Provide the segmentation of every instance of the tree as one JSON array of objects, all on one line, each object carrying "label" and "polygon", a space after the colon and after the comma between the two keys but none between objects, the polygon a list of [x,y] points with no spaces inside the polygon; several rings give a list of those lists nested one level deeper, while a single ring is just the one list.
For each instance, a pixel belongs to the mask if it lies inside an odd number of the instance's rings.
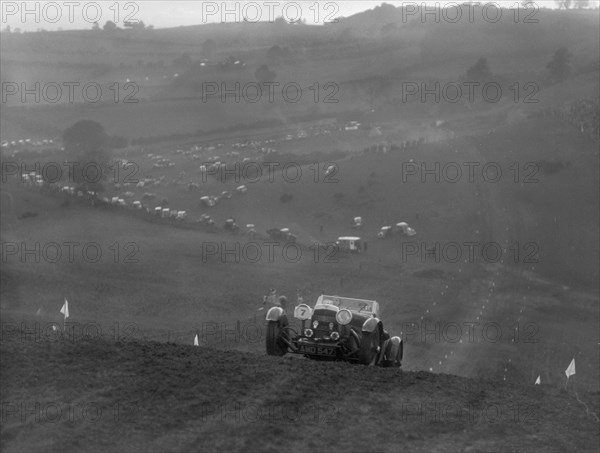
[{"label": "tree", "polygon": [[93,23],[92,30],[96,31],[100,30],[99,23],[96,21]]},{"label": "tree", "polygon": [[89,120],[81,120],[64,131],[62,139],[67,161],[72,163],[69,169],[71,173],[69,177],[80,190],[88,190],[97,192],[103,190],[102,181],[106,180],[109,173],[111,154],[108,144],[109,139],[101,123]]},{"label": "tree", "polygon": [[103,27],[103,30],[106,31],[111,32],[117,30],[118,27],[117,26],[114,22],[109,20],[110,21],[107,21]]},{"label": "tree", "polygon": [[556,0],[556,2],[559,8],[569,9],[570,5],[571,7],[572,0]]},{"label": "tree", "polygon": [[263,83],[273,82],[274,81],[276,77],[276,73],[275,72],[270,70],[266,64],[263,64],[262,66],[258,68],[255,72],[255,77],[258,82],[262,84]]},{"label": "tree", "polygon": [[468,80],[471,81],[485,82],[492,79],[492,73],[485,57],[480,57],[474,65],[468,69],[466,75]]},{"label": "tree", "polygon": [[124,28],[129,28],[133,30],[144,30],[146,27],[143,21],[128,21],[124,22]]},{"label": "tree", "polygon": [[571,70],[571,66],[570,62],[572,55],[566,47],[561,47],[554,53],[553,58],[547,65],[547,69],[552,80],[559,81],[563,80],[570,74]]}]

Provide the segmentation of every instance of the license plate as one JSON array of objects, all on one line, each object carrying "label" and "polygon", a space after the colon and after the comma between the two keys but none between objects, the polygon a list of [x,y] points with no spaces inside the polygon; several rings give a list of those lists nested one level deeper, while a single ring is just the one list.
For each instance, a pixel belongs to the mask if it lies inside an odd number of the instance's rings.
[{"label": "license plate", "polygon": [[331,347],[312,345],[300,345],[299,352],[312,355],[331,356],[336,356],[336,349]]}]

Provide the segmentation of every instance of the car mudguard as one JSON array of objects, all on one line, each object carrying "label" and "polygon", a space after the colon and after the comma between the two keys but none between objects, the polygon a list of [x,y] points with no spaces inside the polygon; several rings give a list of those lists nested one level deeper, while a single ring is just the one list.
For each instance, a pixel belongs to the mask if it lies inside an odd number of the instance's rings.
[{"label": "car mudguard", "polygon": [[402,362],[403,354],[403,343],[400,337],[394,336],[384,342],[377,360],[377,365],[385,367],[400,367]]},{"label": "car mudguard", "polygon": [[363,323],[362,328],[362,332],[370,332],[368,333],[374,332],[377,327],[378,329],[378,327],[380,323],[379,319],[375,318],[369,318]]},{"label": "car mudguard", "polygon": [[385,354],[388,359],[398,360],[400,363],[403,357],[403,342],[401,338],[396,335],[388,340],[389,342]]},{"label": "car mudguard", "polygon": [[283,317],[285,316],[285,311],[280,307],[273,307],[271,308],[270,308],[265,317],[266,321],[278,321]]}]

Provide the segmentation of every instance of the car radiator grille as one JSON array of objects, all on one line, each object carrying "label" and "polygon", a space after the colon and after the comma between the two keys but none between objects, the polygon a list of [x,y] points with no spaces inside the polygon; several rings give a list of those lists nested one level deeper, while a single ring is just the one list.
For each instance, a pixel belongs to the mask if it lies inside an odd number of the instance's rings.
[{"label": "car radiator grille", "polygon": [[[315,333],[315,336],[319,337],[328,336],[331,331],[339,330],[334,316],[320,316],[318,315],[313,317],[313,321],[318,321],[318,325],[316,329],[314,329]],[[329,326],[330,322],[334,324],[333,330],[330,330]]]}]

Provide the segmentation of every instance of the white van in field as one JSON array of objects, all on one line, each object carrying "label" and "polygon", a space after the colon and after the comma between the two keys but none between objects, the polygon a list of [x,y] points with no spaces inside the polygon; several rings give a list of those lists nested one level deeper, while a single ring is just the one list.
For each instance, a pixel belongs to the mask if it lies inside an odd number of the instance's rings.
[{"label": "white van in field", "polygon": [[346,251],[354,253],[362,253],[362,248],[361,237],[345,236],[337,238],[336,243],[341,251]]}]

